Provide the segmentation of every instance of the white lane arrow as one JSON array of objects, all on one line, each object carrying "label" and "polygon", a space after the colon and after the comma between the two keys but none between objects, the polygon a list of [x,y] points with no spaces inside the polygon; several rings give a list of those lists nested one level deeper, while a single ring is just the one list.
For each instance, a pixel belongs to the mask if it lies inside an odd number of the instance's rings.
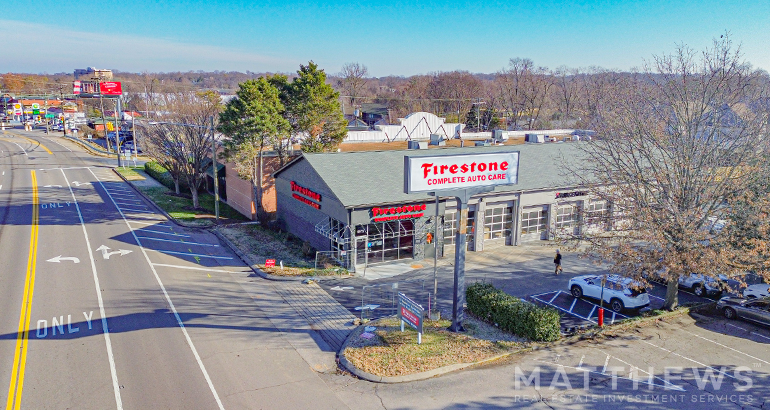
[{"label": "white lane arrow", "polygon": [[330,288],[330,290],[339,291],[351,290],[355,288],[351,287],[344,287],[337,286]]},{"label": "white lane arrow", "polygon": [[45,185],[44,187],[48,188],[53,187],[57,187],[61,188],[63,186],[59,185]]},{"label": "white lane arrow", "polygon": [[81,183],[77,181],[73,181],[72,180],[71,185],[77,186],[75,187],[79,187],[81,185],[86,185],[90,183],[87,183],[89,182]]},{"label": "white lane arrow", "polygon": [[120,256],[122,256],[132,252],[133,251],[120,249],[118,251],[108,252],[110,248],[105,245],[103,245],[96,249],[96,251],[101,251],[104,259],[109,259],[111,255],[120,254]]},{"label": "white lane arrow", "polygon": [[75,262],[73,263],[78,263],[80,262],[78,258],[76,257],[64,257],[61,255],[57,256],[46,261],[49,262],[59,263],[64,260],[69,260]]}]

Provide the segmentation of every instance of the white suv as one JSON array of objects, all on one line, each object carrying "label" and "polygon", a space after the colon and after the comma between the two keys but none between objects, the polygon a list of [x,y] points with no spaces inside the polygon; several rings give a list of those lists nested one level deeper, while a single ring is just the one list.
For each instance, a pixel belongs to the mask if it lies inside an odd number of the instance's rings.
[{"label": "white suv", "polygon": [[627,278],[621,277],[617,275],[607,275],[605,285],[602,293],[602,275],[582,275],[570,279],[568,286],[572,295],[577,298],[586,297],[601,299],[608,304],[611,309],[616,312],[620,312],[625,309],[640,309],[649,305],[650,301],[649,297],[645,289],[639,283]]},{"label": "white suv", "polygon": [[678,283],[680,287],[689,289],[696,295],[701,297],[712,296],[720,296],[725,289],[725,285],[728,279],[727,276],[722,274],[718,275],[718,279],[700,274],[694,273],[690,273],[688,276],[687,274],[679,276]]}]

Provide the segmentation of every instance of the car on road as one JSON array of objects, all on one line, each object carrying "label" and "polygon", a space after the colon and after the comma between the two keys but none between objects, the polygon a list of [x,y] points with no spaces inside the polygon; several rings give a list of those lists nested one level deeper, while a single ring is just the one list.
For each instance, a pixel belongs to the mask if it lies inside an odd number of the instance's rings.
[{"label": "car on road", "polygon": [[629,278],[621,277],[617,275],[607,275],[603,285],[603,275],[584,275],[571,278],[568,285],[571,294],[576,298],[587,297],[597,299],[602,299],[614,312],[620,312],[626,309],[630,309],[637,310],[649,306],[650,300],[645,288],[639,283]]},{"label": "car on road", "polygon": [[751,285],[744,289],[743,294],[744,298],[750,299],[755,298],[765,298],[770,297],[770,285],[764,283]]},{"label": "car on road", "polygon": [[717,303],[717,307],[724,315],[728,319],[741,319],[765,325],[770,325],[770,299],[765,298],[759,299],[749,299],[727,296],[720,299]]}]

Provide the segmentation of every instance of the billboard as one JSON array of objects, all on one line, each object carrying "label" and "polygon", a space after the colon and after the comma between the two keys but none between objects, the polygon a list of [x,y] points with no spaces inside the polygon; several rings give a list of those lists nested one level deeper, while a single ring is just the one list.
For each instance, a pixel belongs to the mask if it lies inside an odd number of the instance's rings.
[{"label": "billboard", "polygon": [[405,156],[405,193],[420,193],[514,184],[518,183],[519,152],[506,152],[502,153],[468,154],[437,156]]},{"label": "billboard", "polygon": [[118,96],[122,95],[122,91],[121,82],[100,82],[99,85],[101,95],[108,96]]}]

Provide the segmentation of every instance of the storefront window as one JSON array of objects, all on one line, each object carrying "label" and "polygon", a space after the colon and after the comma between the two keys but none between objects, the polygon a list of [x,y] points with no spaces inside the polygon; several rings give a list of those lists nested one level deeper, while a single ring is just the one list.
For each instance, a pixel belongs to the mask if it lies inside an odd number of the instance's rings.
[{"label": "storefront window", "polygon": [[486,240],[507,238],[511,236],[512,207],[496,207],[485,209],[484,230],[484,239]]},{"label": "storefront window", "polygon": [[[459,222],[457,210],[446,211],[444,218],[444,245],[455,245],[456,233],[458,228]],[[475,218],[475,210],[468,210],[468,224],[466,230],[466,243],[469,243],[473,241],[473,229]]]},{"label": "storefront window", "polygon": [[547,226],[547,211],[543,207],[538,209],[525,210],[522,214],[521,227],[521,234],[530,234],[544,232]]},{"label": "storefront window", "polygon": [[608,212],[608,208],[607,201],[601,200],[593,200],[588,202],[586,206],[585,215],[585,220],[586,224],[592,227],[596,227],[603,226],[607,221]]},{"label": "storefront window", "polygon": [[556,223],[556,229],[564,229],[577,226],[579,219],[579,207],[575,204],[564,204],[566,205],[561,205],[557,208]]},{"label": "storefront window", "polygon": [[356,230],[357,242],[356,246],[357,254],[357,263],[361,264],[365,263],[370,264],[393,260],[413,258],[414,231],[414,220],[404,220],[402,221],[392,221],[381,223],[375,223],[367,225],[357,225]]}]

